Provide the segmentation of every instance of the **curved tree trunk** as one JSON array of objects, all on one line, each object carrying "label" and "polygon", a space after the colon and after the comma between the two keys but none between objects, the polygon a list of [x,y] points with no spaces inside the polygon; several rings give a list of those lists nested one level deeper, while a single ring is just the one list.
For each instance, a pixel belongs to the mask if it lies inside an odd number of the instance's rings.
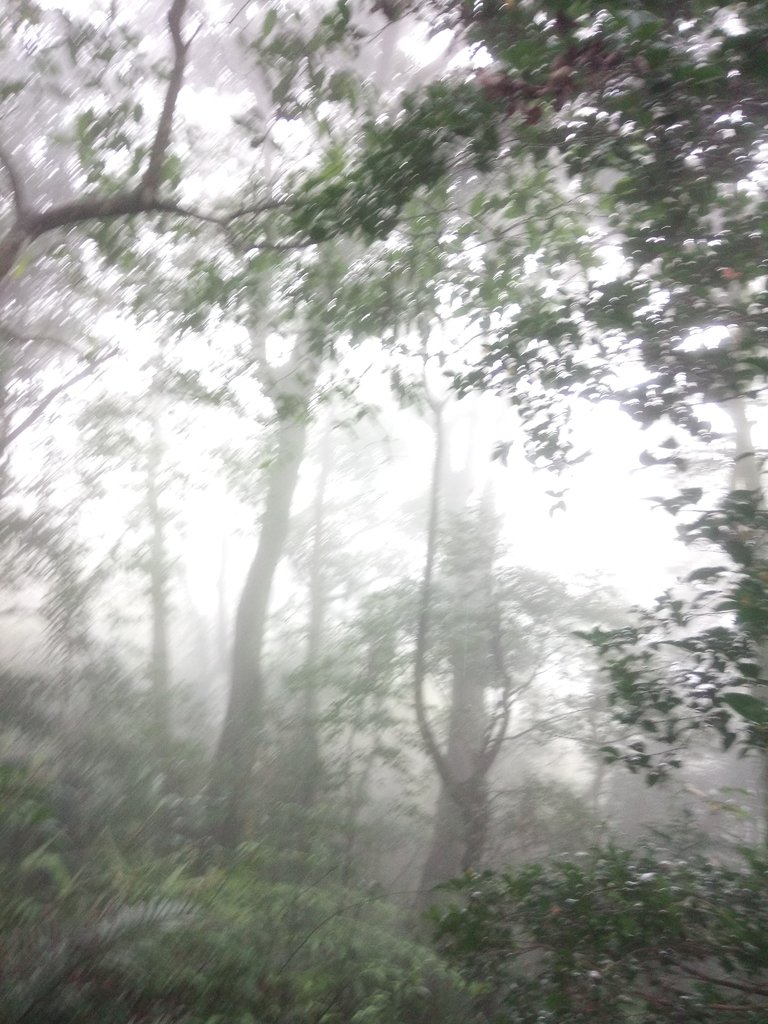
[{"label": "curved tree trunk", "polygon": [[226,849],[236,846],[244,837],[252,774],[264,703],[264,684],[261,661],[273,580],[287,540],[291,505],[305,449],[309,403],[320,365],[312,362],[312,369],[300,376],[286,373],[292,388],[276,400],[279,419],[276,457],[267,472],[266,499],[256,553],[247,575],[236,612],[228,702],[221,734],[212,764],[208,796],[209,825],[213,838]]}]

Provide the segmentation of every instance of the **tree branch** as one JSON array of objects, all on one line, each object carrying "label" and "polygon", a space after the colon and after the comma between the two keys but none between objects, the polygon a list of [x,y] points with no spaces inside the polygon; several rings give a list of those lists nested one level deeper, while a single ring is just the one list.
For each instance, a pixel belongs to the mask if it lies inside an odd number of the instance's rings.
[{"label": "tree branch", "polygon": [[103,220],[146,213],[170,213],[176,215],[211,220],[208,216],[199,214],[172,202],[166,202],[132,192],[107,196],[97,195],[84,197],[52,207],[27,217],[29,238],[33,239],[43,234],[61,227],[65,227],[93,220]]},{"label": "tree branch", "polygon": [[20,346],[31,344],[51,346],[66,349],[81,358],[85,358],[83,353],[79,351],[74,345],[64,339],[44,334],[28,333],[22,329],[20,330],[0,322],[0,340],[14,343]]},{"label": "tree branch", "polygon": [[718,977],[711,975],[707,972],[699,970],[684,962],[674,961],[674,965],[681,973],[713,985],[729,988],[756,996],[768,997],[768,988],[764,985],[757,985],[746,982],[741,982],[726,978]]},{"label": "tree branch", "polygon": [[174,60],[162,109],[150,153],[147,167],[143,176],[139,192],[145,201],[153,199],[157,194],[162,181],[162,170],[170,142],[175,110],[183,81],[190,41],[185,42],[182,37],[181,28],[188,0],[173,0],[167,18],[170,34],[173,42]]},{"label": "tree branch", "polygon": [[4,454],[7,449],[17,438],[37,421],[56,398],[75,384],[89,376],[108,359],[112,357],[113,352],[102,358],[91,362],[83,369],[49,391],[23,420],[13,429],[8,432],[4,437],[0,437],[0,454]]},{"label": "tree branch", "polygon": [[10,228],[0,242],[0,282],[10,273],[17,261],[19,254],[29,240],[29,234],[21,222],[17,221]]},{"label": "tree branch", "polygon": [[4,146],[0,146],[0,162],[3,166],[11,185],[13,202],[17,221],[23,221],[26,210],[25,193],[24,185],[20,175],[9,153]]},{"label": "tree branch", "polygon": [[100,220],[152,212],[167,212],[183,216],[195,216],[224,225],[220,218],[209,217],[157,199],[157,193],[162,180],[162,168],[169,145],[175,109],[182,84],[190,42],[182,40],[181,27],[188,0],[173,0],[168,13],[168,24],[174,47],[174,61],[146,170],[139,189],[110,196],[88,196],[60,204],[38,212],[29,212],[26,206],[21,179],[7,153],[0,149],[0,159],[11,182],[16,216],[15,222],[0,242],[0,281],[11,271],[23,246],[48,231],[92,220]]},{"label": "tree branch", "polygon": [[303,239],[297,238],[297,240],[280,243],[260,242],[249,243],[246,250],[246,254],[257,251],[262,252],[293,252],[302,249],[310,248],[319,244],[315,239]]},{"label": "tree branch", "polygon": [[493,617],[491,625],[491,640],[492,654],[499,674],[503,683],[500,714],[492,721],[477,760],[476,774],[480,777],[485,776],[496,759],[507,732],[511,711],[513,692],[512,680],[507,670],[501,642],[501,616],[497,594],[493,593]]},{"label": "tree branch", "polygon": [[275,210],[284,209],[294,204],[293,200],[286,197],[282,198],[270,199],[240,207],[221,217],[221,223],[229,223],[242,217],[250,215],[257,215],[261,213]]}]

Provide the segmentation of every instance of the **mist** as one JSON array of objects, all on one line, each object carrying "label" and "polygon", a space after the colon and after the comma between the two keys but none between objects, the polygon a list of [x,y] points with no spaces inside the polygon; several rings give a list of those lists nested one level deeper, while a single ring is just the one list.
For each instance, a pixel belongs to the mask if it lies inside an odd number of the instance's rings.
[{"label": "mist", "polygon": [[678,12],[628,4],[278,2],[66,3],[15,3],[0,18],[0,859],[0,1017],[12,1023],[219,1024],[541,1024],[764,1021],[768,999],[768,769],[768,516],[763,495],[766,431],[766,5],[703,4]]}]

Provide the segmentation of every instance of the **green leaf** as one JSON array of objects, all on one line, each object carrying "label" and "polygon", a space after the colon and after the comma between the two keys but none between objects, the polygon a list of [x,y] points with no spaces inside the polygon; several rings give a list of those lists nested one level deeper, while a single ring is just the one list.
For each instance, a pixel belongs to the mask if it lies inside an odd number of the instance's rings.
[{"label": "green leaf", "polygon": [[267,12],[264,19],[261,35],[261,41],[265,40],[272,31],[277,23],[278,19],[278,14],[275,8],[270,8]]},{"label": "green leaf", "polygon": [[162,168],[162,180],[168,183],[174,187],[178,187],[181,181],[182,173],[182,163],[178,156],[171,154],[164,162]]},{"label": "green leaf", "polygon": [[768,704],[761,700],[749,694],[736,692],[731,692],[723,695],[721,700],[748,721],[754,724],[763,725],[768,725]]},{"label": "green leaf", "polygon": [[486,204],[486,198],[485,193],[480,192],[474,196],[469,206],[469,212],[471,216],[476,217],[482,213]]},{"label": "green leaf", "polygon": [[276,104],[281,104],[287,99],[294,81],[295,73],[293,69],[289,69],[287,73],[281,78],[272,90],[272,101]]},{"label": "green leaf", "polygon": [[707,566],[695,570],[686,577],[686,582],[693,582],[698,581],[711,580],[716,578],[723,573],[728,571],[727,566]]},{"label": "green leaf", "polygon": [[26,83],[22,80],[11,80],[0,83],[0,102],[1,102],[20,92],[24,87]]}]

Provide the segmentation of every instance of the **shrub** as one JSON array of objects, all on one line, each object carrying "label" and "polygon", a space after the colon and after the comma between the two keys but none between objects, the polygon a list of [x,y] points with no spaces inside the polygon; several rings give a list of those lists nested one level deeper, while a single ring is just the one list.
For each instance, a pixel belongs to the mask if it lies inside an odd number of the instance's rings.
[{"label": "shrub", "polygon": [[459,900],[443,911],[434,911],[439,946],[466,979],[482,986],[475,1004],[486,1020],[507,1024],[665,1024],[676,1022],[764,1024],[768,1015],[768,862],[762,854],[747,853],[742,868],[726,868],[698,858],[672,864],[649,852],[630,852],[610,848],[502,874],[468,875],[445,887]]}]

